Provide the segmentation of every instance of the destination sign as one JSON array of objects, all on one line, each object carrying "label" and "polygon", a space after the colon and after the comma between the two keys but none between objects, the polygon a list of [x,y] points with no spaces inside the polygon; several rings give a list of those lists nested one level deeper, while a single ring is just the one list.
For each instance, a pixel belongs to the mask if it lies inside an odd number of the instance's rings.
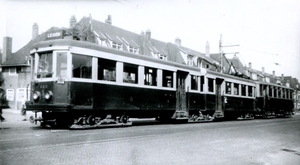
[{"label": "destination sign", "polygon": [[59,31],[55,31],[47,32],[46,35],[46,40],[61,39],[63,38],[63,31],[61,30]]}]

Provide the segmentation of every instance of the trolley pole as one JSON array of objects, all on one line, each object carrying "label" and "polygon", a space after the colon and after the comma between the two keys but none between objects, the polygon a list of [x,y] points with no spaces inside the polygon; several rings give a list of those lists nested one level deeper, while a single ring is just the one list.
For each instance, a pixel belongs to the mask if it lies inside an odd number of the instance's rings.
[{"label": "trolley pole", "polygon": [[220,35],[219,46],[220,60],[220,73],[223,73],[223,58],[224,54],[222,48],[225,47],[229,47],[240,46],[238,45],[222,45],[222,34]]}]

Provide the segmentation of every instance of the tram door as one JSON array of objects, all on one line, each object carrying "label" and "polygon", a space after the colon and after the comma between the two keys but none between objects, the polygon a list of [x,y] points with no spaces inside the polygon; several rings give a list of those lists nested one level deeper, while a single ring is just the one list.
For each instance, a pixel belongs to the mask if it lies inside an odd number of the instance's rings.
[{"label": "tram door", "polygon": [[216,78],[216,99],[215,104],[216,108],[215,106],[216,110],[214,116],[217,117],[224,117],[224,113],[222,100],[222,93],[221,88],[222,84],[224,81],[224,79],[220,78]]},{"label": "tram door", "polygon": [[186,90],[186,85],[185,81],[187,77],[188,73],[186,72],[178,71],[177,74],[177,81],[176,85],[177,83],[176,90],[177,88],[176,93],[176,111],[187,111],[187,99],[186,92],[185,88]]}]

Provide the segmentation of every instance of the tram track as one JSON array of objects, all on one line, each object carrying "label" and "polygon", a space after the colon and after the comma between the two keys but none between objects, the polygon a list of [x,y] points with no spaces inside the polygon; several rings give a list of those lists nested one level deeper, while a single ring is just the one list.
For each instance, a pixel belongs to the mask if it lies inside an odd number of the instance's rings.
[{"label": "tram track", "polygon": [[[52,130],[44,132],[38,132],[34,134],[40,135],[35,137],[32,133],[25,134],[25,137],[21,137],[5,139],[1,138],[0,141],[0,152],[6,152],[20,150],[28,150],[48,148],[56,147],[88,145],[95,144],[110,143],[153,138],[161,136],[179,136],[183,133],[196,132],[204,132],[209,131],[216,132],[223,131],[230,132],[230,130],[241,129],[247,129],[252,127],[257,128],[286,124],[293,125],[299,122],[299,117],[295,118],[291,118],[294,120],[275,120],[254,120],[242,122],[243,121],[219,122],[212,123],[190,124],[167,124],[159,126],[157,125],[154,127],[150,125],[138,127],[134,127],[115,129],[91,130],[79,131],[57,130]],[[57,140],[49,141],[49,139],[56,139]]]}]

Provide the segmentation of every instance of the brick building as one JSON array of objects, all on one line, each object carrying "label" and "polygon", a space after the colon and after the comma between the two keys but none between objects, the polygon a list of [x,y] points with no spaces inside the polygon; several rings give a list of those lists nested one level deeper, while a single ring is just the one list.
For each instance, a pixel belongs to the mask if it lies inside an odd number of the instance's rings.
[{"label": "brick building", "polygon": [[[10,107],[15,108],[20,108],[20,103],[29,98],[30,92],[30,82],[31,78],[30,74],[31,68],[30,69],[29,53],[34,43],[47,39],[47,33],[55,31],[60,31],[62,35],[61,38],[68,39],[78,39],[88,42],[92,42],[102,46],[138,54],[142,56],[151,56],[151,57],[174,62],[198,67],[216,71],[220,69],[219,54],[210,54],[209,49],[209,43],[205,44],[206,52],[202,53],[183,46],[180,38],[176,38],[174,43],[168,42],[163,42],[152,38],[150,29],[140,34],[134,33],[112,25],[111,15],[103,22],[91,18],[91,16],[87,17],[83,17],[78,23],[73,15],[69,21],[70,25],[66,28],[62,28],[52,27],[44,33],[39,34],[39,28],[36,22],[32,27],[32,39],[26,45],[16,52],[12,54],[12,38],[8,37],[4,37],[3,48],[3,52],[1,55],[0,62],[4,79],[5,79],[3,87],[6,91]],[[228,59],[222,58],[223,70],[225,74],[230,74],[259,81],[269,81],[265,78],[270,76],[266,73],[252,69],[250,65],[249,68],[245,67],[237,57],[232,58],[234,59]],[[271,79],[276,83],[278,78],[276,76]]]}]

